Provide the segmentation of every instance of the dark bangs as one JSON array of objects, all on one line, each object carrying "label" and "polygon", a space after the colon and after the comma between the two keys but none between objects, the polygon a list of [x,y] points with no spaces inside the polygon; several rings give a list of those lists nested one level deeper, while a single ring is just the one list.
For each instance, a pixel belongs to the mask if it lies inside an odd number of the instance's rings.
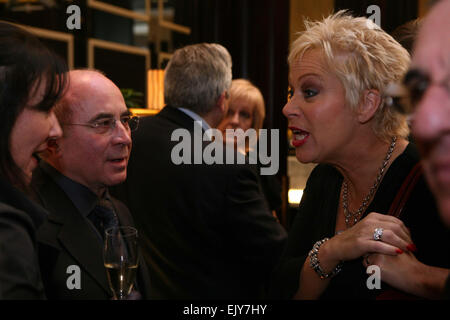
[{"label": "dark bangs", "polygon": [[[0,43],[0,67],[4,66],[4,74],[2,78],[0,70],[0,76],[8,87],[7,91],[3,92],[4,97],[9,103],[9,108],[15,109],[19,113],[26,107],[45,112],[49,112],[59,98],[63,95],[68,80],[67,73],[68,69],[66,63],[58,56],[47,48],[36,38],[30,35],[22,34],[26,32],[19,29],[17,33],[18,38],[23,37],[23,43],[19,46],[12,44],[12,47],[7,48],[8,44],[4,42],[0,33],[0,39],[4,43]],[[36,105],[28,105],[28,101],[36,94],[41,85],[44,85],[43,96]],[[5,50],[10,53],[5,55]]]},{"label": "dark bangs", "polygon": [[42,54],[39,58],[40,65],[34,76],[31,80],[33,85],[35,82],[34,89],[30,94],[34,94],[43,82],[45,86],[43,98],[35,106],[27,106],[30,108],[45,112],[49,112],[56,103],[63,95],[67,87],[68,77],[66,64],[55,54],[45,48],[48,52],[48,54]]}]

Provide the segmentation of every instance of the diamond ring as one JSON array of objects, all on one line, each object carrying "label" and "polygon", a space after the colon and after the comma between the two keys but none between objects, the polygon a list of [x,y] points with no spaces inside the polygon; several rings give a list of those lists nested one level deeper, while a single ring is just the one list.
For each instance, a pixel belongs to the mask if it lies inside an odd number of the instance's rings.
[{"label": "diamond ring", "polygon": [[376,241],[381,241],[381,240],[383,233],[383,228],[377,228],[374,230],[373,239]]}]

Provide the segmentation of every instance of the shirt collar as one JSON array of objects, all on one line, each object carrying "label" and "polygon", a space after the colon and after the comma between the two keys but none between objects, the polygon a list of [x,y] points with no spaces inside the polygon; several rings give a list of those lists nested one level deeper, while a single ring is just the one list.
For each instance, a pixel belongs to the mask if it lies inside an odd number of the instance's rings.
[{"label": "shirt collar", "polygon": [[200,116],[196,113],[191,110],[179,107],[178,109],[186,114],[196,121],[201,121],[202,125],[202,128],[206,131],[209,129],[211,129],[210,125]]},{"label": "shirt collar", "polygon": [[[42,168],[66,194],[80,213],[84,216],[87,217],[94,208],[98,200],[98,196],[87,187],[65,176],[52,166],[45,161],[41,161],[41,166]],[[104,196],[109,199],[109,195],[107,189]]]}]

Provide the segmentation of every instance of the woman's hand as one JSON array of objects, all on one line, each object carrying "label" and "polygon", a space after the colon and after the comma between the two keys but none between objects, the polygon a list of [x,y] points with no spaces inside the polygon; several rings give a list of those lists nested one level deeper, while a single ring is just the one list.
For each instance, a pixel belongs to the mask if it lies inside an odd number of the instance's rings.
[{"label": "woman's hand", "polygon": [[[334,237],[324,245],[327,257],[331,261],[343,261],[352,260],[371,253],[378,253],[395,256],[411,248],[412,242],[409,230],[405,226],[402,221],[392,216],[372,212],[359,222],[350,228]],[[376,228],[383,228],[381,239],[378,241],[374,240],[374,232]]]},{"label": "woman's hand", "polygon": [[[372,253],[378,253],[393,256],[398,256],[409,248],[413,248],[410,233],[401,220],[394,217],[373,212],[352,227],[328,240],[322,244],[318,253],[318,258],[322,269],[326,273],[330,272],[342,261],[353,260]],[[298,299],[315,299],[324,291],[330,280],[321,280],[309,266],[309,259],[307,259],[300,274],[300,285],[295,297]],[[379,241],[374,240],[374,232],[376,228],[383,228],[383,233]]]}]

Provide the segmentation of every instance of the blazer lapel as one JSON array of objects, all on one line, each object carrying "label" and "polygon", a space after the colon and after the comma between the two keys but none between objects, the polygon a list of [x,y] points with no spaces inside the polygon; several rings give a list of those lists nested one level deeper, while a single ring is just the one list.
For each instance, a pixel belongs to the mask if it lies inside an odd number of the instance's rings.
[{"label": "blazer lapel", "polygon": [[39,189],[38,193],[41,200],[50,213],[48,219],[52,222],[62,225],[57,236],[60,243],[76,261],[82,270],[92,276],[98,284],[111,296],[111,291],[108,282],[105,268],[103,262],[103,246],[93,228],[89,223],[86,218],[81,215],[71,201],[62,190],[47,174],[40,170],[39,174],[37,174]]},{"label": "blazer lapel", "polygon": [[67,214],[58,236],[59,241],[87,273],[91,275],[100,286],[109,294],[111,293],[108,282],[105,268],[103,262],[103,246],[95,232],[85,219],[77,212],[74,214]]}]

